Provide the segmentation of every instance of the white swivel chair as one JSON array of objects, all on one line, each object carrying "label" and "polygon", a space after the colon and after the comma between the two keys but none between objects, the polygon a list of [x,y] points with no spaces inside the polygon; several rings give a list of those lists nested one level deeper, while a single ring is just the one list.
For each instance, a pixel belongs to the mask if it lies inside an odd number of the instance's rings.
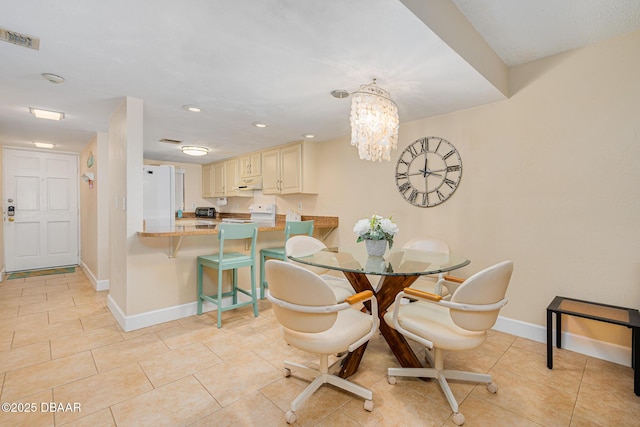
[{"label": "white swivel chair", "polygon": [[[371,291],[365,291],[348,297],[345,302],[338,303],[334,293],[325,280],[315,273],[292,263],[272,259],[266,262],[266,275],[269,286],[267,297],[272,304],[276,320],[282,325],[283,337],[288,344],[301,350],[320,355],[319,370],[314,370],[302,365],[285,361],[285,376],[290,376],[292,371],[313,377],[313,381],[306,388],[291,404],[291,410],[286,413],[286,422],[292,425],[297,419],[296,410],[317,390],[324,384],[328,383],[357,395],[365,399],[364,408],[369,411],[373,410],[372,391],[330,373],[335,364],[339,364],[340,358],[330,367],[328,363],[329,355],[345,352],[352,352],[370,339],[377,331],[379,324],[376,299]],[[359,304],[370,300],[371,314],[350,308],[354,304]]]},{"label": "white swivel chair", "polygon": [[[513,268],[513,261],[504,261],[481,271],[466,279],[453,294],[450,301],[443,300],[442,296],[407,287],[397,295],[393,312],[389,312],[383,317],[386,323],[404,336],[420,343],[433,351],[434,357],[426,350],[425,355],[432,368],[388,368],[388,382],[395,385],[397,376],[428,378],[437,379],[453,411],[453,420],[456,425],[462,425],[465,420],[463,414],[459,412],[458,404],[446,380],[460,380],[487,383],[487,389],[492,393],[497,392],[497,386],[492,383],[491,375],[444,369],[444,352],[470,350],[479,346],[485,341],[488,329],[492,328],[496,321],[500,310],[507,302],[505,295],[509,284]],[[400,304],[400,298],[408,298],[417,301],[404,305]]]},{"label": "white swivel chair", "polygon": [[[315,254],[328,248],[323,242],[313,237],[305,235],[297,235],[288,239],[285,244],[285,257],[292,256],[303,257]],[[289,260],[291,262],[306,269],[314,272],[322,277],[329,285],[333,291],[338,302],[342,302],[348,297],[356,293],[354,289],[346,278],[342,277],[337,277],[330,274],[328,269],[308,265],[294,262]],[[327,260],[334,256],[332,252],[326,252]]]},{"label": "white swivel chair", "polygon": [[[441,273],[436,276],[423,276],[411,285],[412,288],[445,296],[452,294],[462,281],[458,278]],[[450,250],[449,246],[444,240],[437,238],[429,237],[427,238],[418,238],[412,239],[403,245],[403,249],[419,250],[439,253],[445,255],[450,255]]]}]

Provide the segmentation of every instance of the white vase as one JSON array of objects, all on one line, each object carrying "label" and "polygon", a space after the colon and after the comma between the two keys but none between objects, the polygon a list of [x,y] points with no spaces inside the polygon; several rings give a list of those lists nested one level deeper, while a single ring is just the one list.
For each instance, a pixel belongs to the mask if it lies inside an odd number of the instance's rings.
[{"label": "white vase", "polygon": [[375,240],[365,239],[364,241],[368,255],[371,256],[379,257],[383,256],[386,250],[387,242],[386,240]]}]

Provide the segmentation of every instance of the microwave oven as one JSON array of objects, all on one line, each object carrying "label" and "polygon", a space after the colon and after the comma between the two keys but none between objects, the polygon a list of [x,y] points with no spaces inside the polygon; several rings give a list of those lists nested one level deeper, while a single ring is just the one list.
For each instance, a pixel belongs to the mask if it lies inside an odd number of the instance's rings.
[{"label": "microwave oven", "polygon": [[197,207],[195,210],[195,217],[214,218],[215,218],[216,214],[216,212],[215,208],[211,207]]}]

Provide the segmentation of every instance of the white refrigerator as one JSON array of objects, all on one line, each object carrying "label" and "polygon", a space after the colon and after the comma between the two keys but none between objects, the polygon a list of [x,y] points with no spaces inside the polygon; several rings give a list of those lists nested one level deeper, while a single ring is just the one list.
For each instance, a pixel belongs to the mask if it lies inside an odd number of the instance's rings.
[{"label": "white refrigerator", "polygon": [[172,165],[153,166],[145,165],[143,169],[143,217],[146,227],[171,227],[175,225],[175,167]]}]

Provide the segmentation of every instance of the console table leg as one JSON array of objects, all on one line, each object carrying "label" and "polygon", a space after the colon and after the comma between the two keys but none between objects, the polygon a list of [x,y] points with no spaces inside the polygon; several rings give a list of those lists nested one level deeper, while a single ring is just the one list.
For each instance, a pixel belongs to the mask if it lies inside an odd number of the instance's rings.
[{"label": "console table leg", "polygon": [[634,327],[632,329],[632,367],[634,370],[634,392],[636,396],[640,396],[640,353],[638,348],[640,337],[640,328]]},{"label": "console table leg", "polygon": [[556,347],[560,349],[561,348],[562,348],[561,340],[562,326],[562,322],[561,318],[562,314],[558,312],[557,314],[556,312]]},{"label": "console table leg", "polygon": [[547,320],[546,318],[547,324],[547,365],[548,369],[553,369],[553,347],[552,320],[553,314],[551,310],[547,310]]}]

